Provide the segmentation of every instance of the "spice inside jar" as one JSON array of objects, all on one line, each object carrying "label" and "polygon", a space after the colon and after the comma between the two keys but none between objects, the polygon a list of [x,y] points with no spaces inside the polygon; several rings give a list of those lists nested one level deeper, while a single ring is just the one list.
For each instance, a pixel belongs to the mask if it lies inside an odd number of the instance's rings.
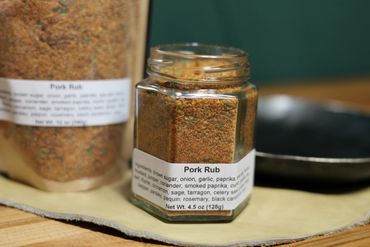
[{"label": "spice inside jar", "polygon": [[152,48],[148,64],[149,77],[138,84],[136,90],[135,148],[133,158],[133,201],[136,205],[166,221],[231,221],[243,209],[249,199],[253,184],[254,166],[254,131],[257,97],[256,88],[248,82],[249,66],[246,54],[241,50],[235,48],[195,44],[180,44],[176,45],[164,45]]}]

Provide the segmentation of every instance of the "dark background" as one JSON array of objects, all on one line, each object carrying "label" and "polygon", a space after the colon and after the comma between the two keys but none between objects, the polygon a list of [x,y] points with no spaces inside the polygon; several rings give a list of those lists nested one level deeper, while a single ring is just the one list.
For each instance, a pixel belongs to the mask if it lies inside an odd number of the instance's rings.
[{"label": "dark background", "polygon": [[283,83],[295,83],[305,81],[361,77],[370,76],[370,1],[365,0],[239,0],[152,0],[149,43],[150,46],[163,43],[186,42],[199,42],[235,46],[243,49],[248,52],[252,68],[252,80],[255,84],[260,85]]}]

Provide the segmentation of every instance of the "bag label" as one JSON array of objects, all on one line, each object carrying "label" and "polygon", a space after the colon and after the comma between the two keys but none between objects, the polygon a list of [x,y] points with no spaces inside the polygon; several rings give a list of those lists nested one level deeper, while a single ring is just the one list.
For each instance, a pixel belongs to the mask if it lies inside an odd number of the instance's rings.
[{"label": "bag label", "polygon": [[133,158],[133,170],[132,187],[133,193],[153,203],[166,210],[173,211],[210,211],[233,210],[245,200],[250,194],[252,190],[254,180],[255,150],[253,150],[241,160],[239,162],[230,164],[214,164],[194,163],[190,164],[176,163],[168,163],[149,154],[138,149],[134,149]]},{"label": "bag label", "polygon": [[0,120],[9,121],[20,125],[54,127],[64,127],[95,126],[121,123],[128,120],[130,112],[130,93],[131,87],[129,78],[105,80],[67,81],[24,80],[0,78]]}]

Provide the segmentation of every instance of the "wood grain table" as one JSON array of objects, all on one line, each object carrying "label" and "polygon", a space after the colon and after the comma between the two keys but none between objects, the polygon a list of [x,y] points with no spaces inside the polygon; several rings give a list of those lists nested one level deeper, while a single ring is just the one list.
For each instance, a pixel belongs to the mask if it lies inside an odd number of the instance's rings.
[{"label": "wood grain table", "polygon": [[[60,221],[44,218],[28,213],[16,209],[0,206],[0,246],[79,246],[132,246],[136,247],[147,246],[164,246],[157,242],[149,242],[144,239],[135,239],[128,237],[117,231],[104,227],[97,226],[89,223],[81,223]],[[370,78],[358,79],[320,82],[316,81],[298,85],[271,86],[260,88],[260,95],[281,94],[286,94],[298,96],[308,97],[314,100],[320,101],[329,99],[342,101],[368,112],[370,112]],[[370,246],[370,224],[337,233],[308,239],[284,246],[347,246],[351,247],[358,246]]]}]

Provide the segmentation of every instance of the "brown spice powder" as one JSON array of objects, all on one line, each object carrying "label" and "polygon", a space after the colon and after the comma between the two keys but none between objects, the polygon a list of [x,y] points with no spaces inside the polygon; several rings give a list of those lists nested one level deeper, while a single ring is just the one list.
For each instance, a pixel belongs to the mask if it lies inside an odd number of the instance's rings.
[{"label": "brown spice powder", "polygon": [[227,99],[188,98],[176,99],[171,96],[145,91],[139,91],[139,97],[138,135],[137,142],[138,148],[144,151],[168,162],[177,163],[231,163],[234,159],[235,137],[236,133],[238,102],[237,98]]},{"label": "brown spice powder", "polygon": [[[136,147],[168,162],[177,163],[233,163],[244,157],[254,147],[254,127],[257,99],[257,90],[252,84],[244,85],[230,83],[210,83],[196,82],[211,76],[203,71],[195,69],[207,66],[228,66],[228,61],[216,61],[207,59],[205,60],[194,60],[177,62],[167,67],[161,68],[161,73],[181,80],[194,81],[189,83],[183,83],[161,78],[148,79],[141,84],[145,85],[154,84],[158,90],[150,90],[138,88],[138,108]],[[189,93],[199,94],[199,90],[213,90],[214,96],[194,97],[180,97],[170,93],[161,92],[161,90],[177,90],[185,94]],[[226,72],[213,73],[211,77],[220,78],[236,78],[246,70],[231,70]]]},{"label": "brown spice powder", "polygon": [[[129,0],[61,0],[57,1],[41,0],[0,0],[0,77],[16,79],[51,80],[85,80],[122,78],[127,76],[127,61],[129,41]],[[21,154],[41,177],[55,181],[64,182],[82,178],[102,175],[113,168],[120,156],[123,124],[95,127],[61,128],[31,127],[2,123],[6,137],[14,141],[21,150]]]}]

